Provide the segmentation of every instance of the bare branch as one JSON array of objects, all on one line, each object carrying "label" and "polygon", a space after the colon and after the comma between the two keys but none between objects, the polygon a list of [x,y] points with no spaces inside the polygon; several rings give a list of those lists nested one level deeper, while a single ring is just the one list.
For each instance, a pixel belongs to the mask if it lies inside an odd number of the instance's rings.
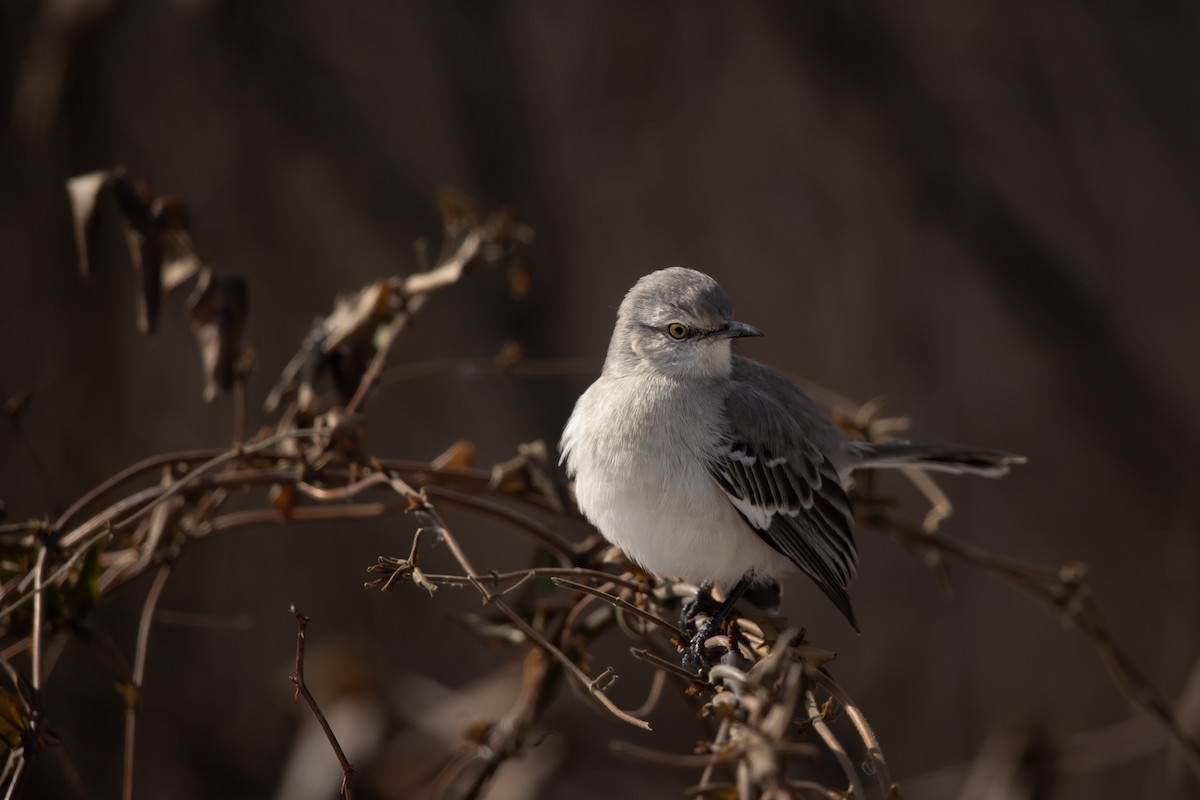
[{"label": "bare branch", "polygon": [[304,662],[306,631],[310,618],[303,615],[294,604],[289,607],[297,622],[296,669],[290,680],[296,688],[298,695],[303,697],[323,730],[342,768],[343,776],[341,792],[345,800],[352,800],[353,796],[351,779],[356,770],[346,757],[326,718],[307,687],[304,677]]}]

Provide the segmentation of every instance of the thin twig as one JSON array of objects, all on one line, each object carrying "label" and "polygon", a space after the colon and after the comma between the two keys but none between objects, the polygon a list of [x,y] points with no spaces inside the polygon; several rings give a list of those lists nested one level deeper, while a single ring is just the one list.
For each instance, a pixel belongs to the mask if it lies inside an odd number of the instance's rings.
[{"label": "thin twig", "polygon": [[822,714],[817,706],[815,698],[811,690],[807,690],[804,694],[806,707],[808,714],[808,721],[834,755],[851,785],[855,798],[866,798],[865,790],[852,762],[844,748],[825,722]]},{"label": "thin twig", "polygon": [[884,532],[911,549],[921,553],[933,549],[984,569],[1035,598],[1045,606],[1069,619],[1094,645],[1112,681],[1131,704],[1149,714],[1162,725],[1179,746],[1194,774],[1200,779],[1200,741],[1180,725],[1172,708],[1132,659],[1113,639],[1103,614],[1092,597],[1084,578],[1086,571],[1082,564],[1069,564],[1057,571],[998,556],[945,536],[931,536],[921,528],[879,510],[871,510],[864,516],[868,524]]},{"label": "thin twig", "polygon": [[647,621],[673,636],[681,639],[685,636],[676,626],[632,604],[625,600],[598,589],[563,578],[553,577],[552,581],[555,585],[598,597],[620,609]]},{"label": "thin twig", "polygon": [[740,757],[739,753],[733,751],[715,754],[682,754],[660,751],[624,741],[617,740],[610,743],[610,750],[616,755],[645,763],[663,766],[693,769],[706,768],[710,766],[732,763]]},{"label": "thin twig", "polygon": [[351,778],[356,771],[345,755],[326,718],[307,687],[304,678],[304,661],[306,630],[310,618],[302,614],[293,603],[289,608],[297,621],[297,636],[295,673],[290,678],[297,691],[297,695],[303,696],[324,732],[342,768],[343,776],[341,792],[345,800],[352,800],[353,796]]},{"label": "thin twig", "polygon": [[395,285],[403,304],[402,310],[398,312],[389,324],[385,338],[374,354],[370,363],[362,378],[354,395],[346,407],[346,411],[353,412],[360,408],[382,372],[391,349],[400,332],[407,324],[412,315],[418,312],[430,293],[457,283],[467,269],[478,257],[484,241],[483,235],[479,229],[474,229],[465,236],[452,256],[428,272],[414,274]]},{"label": "thin twig", "polygon": [[692,673],[686,670],[676,662],[665,659],[643,648],[630,648],[630,653],[634,657],[655,667],[659,670],[671,673],[685,679],[690,683],[701,683],[698,673]]},{"label": "thin twig", "polygon": [[[595,680],[584,673],[577,664],[536,630],[519,614],[498,598],[492,598],[490,602],[532,641],[555,657],[572,677],[588,690],[588,696],[594,699],[607,711],[620,720],[645,730],[651,730],[649,723],[632,716],[622,710],[596,685]],[[443,541],[485,599],[489,601],[489,593],[479,581],[482,576],[473,566],[454,536],[434,508],[425,501],[421,500],[420,495],[397,477],[392,480],[396,490],[417,504],[419,509],[435,523]]]},{"label": "thin twig", "polygon": [[[583,568],[561,568],[545,567],[519,570],[500,573],[492,572],[476,576],[441,574],[422,572],[423,578],[429,582],[438,585],[468,585],[478,583],[496,585],[513,581],[523,582],[530,579],[545,578],[589,578],[595,580],[601,580],[620,585],[635,591],[645,591],[643,587],[635,582],[602,571]],[[401,560],[398,567],[391,559],[381,557],[378,564],[367,570],[372,573],[382,573],[404,568],[408,561]],[[377,582],[371,582],[369,587],[374,588]]]},{"label": "thin twig", "polygon": [[126,722],[123,797],[127,800],[132,800],[133,792],[137,716],[140,706],[140,698],[144,677],[148,642],[155,610],[173,566],[168,562],[160,566],[144,601],[139,626],[131,684],[126,699]]},{"label": "thin twig", "polygon": [[292,430],[278,433],[258,442],[248,445],[235,447],[207,461],[196,467],[167,489],[150,503],[127,517],[112,523],[113,530],[125,528],[151,511],[163,502],[188,488],[189,482],[222,464],[249,456],[270,448],[283,441],[326,433],[322,428]]},{"label": "thin twig", "polygon": [[837,700],[842,705],[864,744],[870,764],[870,773],[876,777],[883,796],[887,795],[893,784],[888,767],[879,742],[872,728],[859,708],[844,689],[822,668],[808,669],[808,677]]},{"label": "thin twig", "polygon": [[40,694],[42,689],[43,667],[42,663],[44,626],[43,575],[48,549],[44,544],[39,550],[34,566],[33,597],[33,615],[31,632],[32,652],[31,657],[32,667],[31,684],[36,698]]}]

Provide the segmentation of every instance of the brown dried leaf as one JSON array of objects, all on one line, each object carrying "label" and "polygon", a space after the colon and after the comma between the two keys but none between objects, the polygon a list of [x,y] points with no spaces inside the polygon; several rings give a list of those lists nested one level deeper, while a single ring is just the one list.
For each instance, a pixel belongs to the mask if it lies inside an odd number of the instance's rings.
[{"label": "brown dried leaf", "polygon": [[297,491],[293,484],[278,483],[271,486],[268,495],[268,499],[271,505],[277,509],[285,520],[290,519],[292,511],[295,506],[297,498]]},{"label": "brown dried leaf", "polygon": [[161,289],[164,297],[198,272],[202,265],[191,238],[186,204],[180,198],[165,196],[155,199],[151,207],[151,217],[155,220],[158,250],[161,254]]},{"label": "brown dried leaf", "polygon": [[439,456],[433,460],[432,465],[438,469],[459,469],[466,470],[472,468],[474,462],[475,450],[474,446],[468,440],[458,440]]},{"label": "brown dried leaf", "polygon": [[555,465],[544,442],[539,440],[529,443],[523,443],[518,446],[518,456],[494,466],[488,488],[493,491],[516,494],[531,490],[535,491],[543,497],[553,509],[561,513],[566,507],[566,486],[562,475]]},{"label": "brown dried leaf", "polygon": [[335,310],[323,322],[324,336],[321,348],[327,356],[348,343],[370,341],[380,325],[388,323],[395,312],[397,298],[391,281],[382,279],[355,293],[339,295],[335,302]]},{"label": "brown dried leaf", "polygon": [[138,326],[142,333],[149,334],[155,332],[160,302],[171,290],[196,274],[201,265],[190,237],[186,205],[181,199],[173,197],[158,197],[151,200],[142,219],[127,216],[126,236],[131,258],[139,282],[138,305]]},{"label": "brown dried leaf", "polygon": [[315,381],[325,366],[325,359],[322,349],[325,319],[317,316],[304,339],[300,349],[284,368],[279,378],[264,403],[264,409],[269,413],[276,412],[285,399],[296,394],[299,409],[306,414],[312,413],[316,398]]},{"label": "brown dried leaf", "polygon": [[29,725],[27,705],[17,696],[11,693],[4,687],[0,687],[0,740],[12,750],[20,747],[24,734],[28,729]]},{"label": "brown dried leaf", "polygon": [[130,256],[138,281],[138,329],[147,334],[154,332],[162,297],[197,273],[201,265],[189,233],[186,204],[180,199],[173,197],[157,197],[146,184],[129,179],[120,167],[81,175],[67,181],[67,190],[72,210],[80,271],[85,275],[90,274],[90,260],[98,224],[97,203],[101,189],[111,189],[122,215]]},{"label": "brown dried leaf", "polygon": [[365,459],[366,420],[364,416],[349,412],[339,406],[316,419],[313,425],[321,430],[321,437],[325,439],[324,452],[337,454],[352,463],[359,463]]},{"label": "brown dried leaf", "polygon": [[247,291],[245,283],[240,277],[215,275],[211,269],[205,268],[188,302],[189,312],[193,331],[199,347],[207,381],[204,396],[206,401],[212,402],[220,391],[229,391],[237,377],[236,368],[240,355],[241,341],[248,313]]},{"label": "brown dried leaf", "polygon": [[72,177],[65,182],[72,213],[80,272],[85,276],[90,275],[90,256],[94,245],[98,223],[96,207],[100,191],[109,185],[113,173],[107,169]]}]

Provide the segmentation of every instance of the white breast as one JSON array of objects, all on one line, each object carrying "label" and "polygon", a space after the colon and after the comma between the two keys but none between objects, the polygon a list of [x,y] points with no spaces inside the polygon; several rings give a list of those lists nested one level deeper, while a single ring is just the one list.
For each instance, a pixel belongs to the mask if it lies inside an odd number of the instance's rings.
[{"label": "white breast", "polygon": [[[775,576],[790,567],[790,562],[767,545],[748,526],[710,476],[702,454],[720,440],[721,409],[697,407],[695,395],[666,380],[648,391],[643,380],[636,391],[622,378],[601,378],[580,398],[565,430],[561,444],[569,474],[574,475],[578,507],[608,540],[619,546],[629,557],[650,571],[695,582],[711,581],[728,586],[751,571],[761,576]],[[712,426],[697,426],[698,419],[713,420]],[[720,397],[710,397],[709,402],[720,403]]]}]

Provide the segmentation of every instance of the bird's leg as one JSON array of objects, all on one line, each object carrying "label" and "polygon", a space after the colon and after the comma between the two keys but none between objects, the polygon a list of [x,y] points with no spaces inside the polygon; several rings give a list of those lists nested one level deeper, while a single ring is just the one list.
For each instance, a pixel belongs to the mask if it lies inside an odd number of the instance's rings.
[{"label": "bird's leg", "polygon": [[715,603],[711,593],[713,586],[712,582],[704,582],[698,588],[695,595],[683,602],[679,616],[678,627],[682,630],[686,631],[695,615],[701,610],[713,608]]},{"label": "bird's leg", "polygon": [[749,577],[743,577],[730,591],[716,612],[704,623],[693,637],[683,658],[684,665],[692,669],[707,671],[711,663],[707,655],[705,645],[708,639],[716,634],[727,617],[750,584]]}]

